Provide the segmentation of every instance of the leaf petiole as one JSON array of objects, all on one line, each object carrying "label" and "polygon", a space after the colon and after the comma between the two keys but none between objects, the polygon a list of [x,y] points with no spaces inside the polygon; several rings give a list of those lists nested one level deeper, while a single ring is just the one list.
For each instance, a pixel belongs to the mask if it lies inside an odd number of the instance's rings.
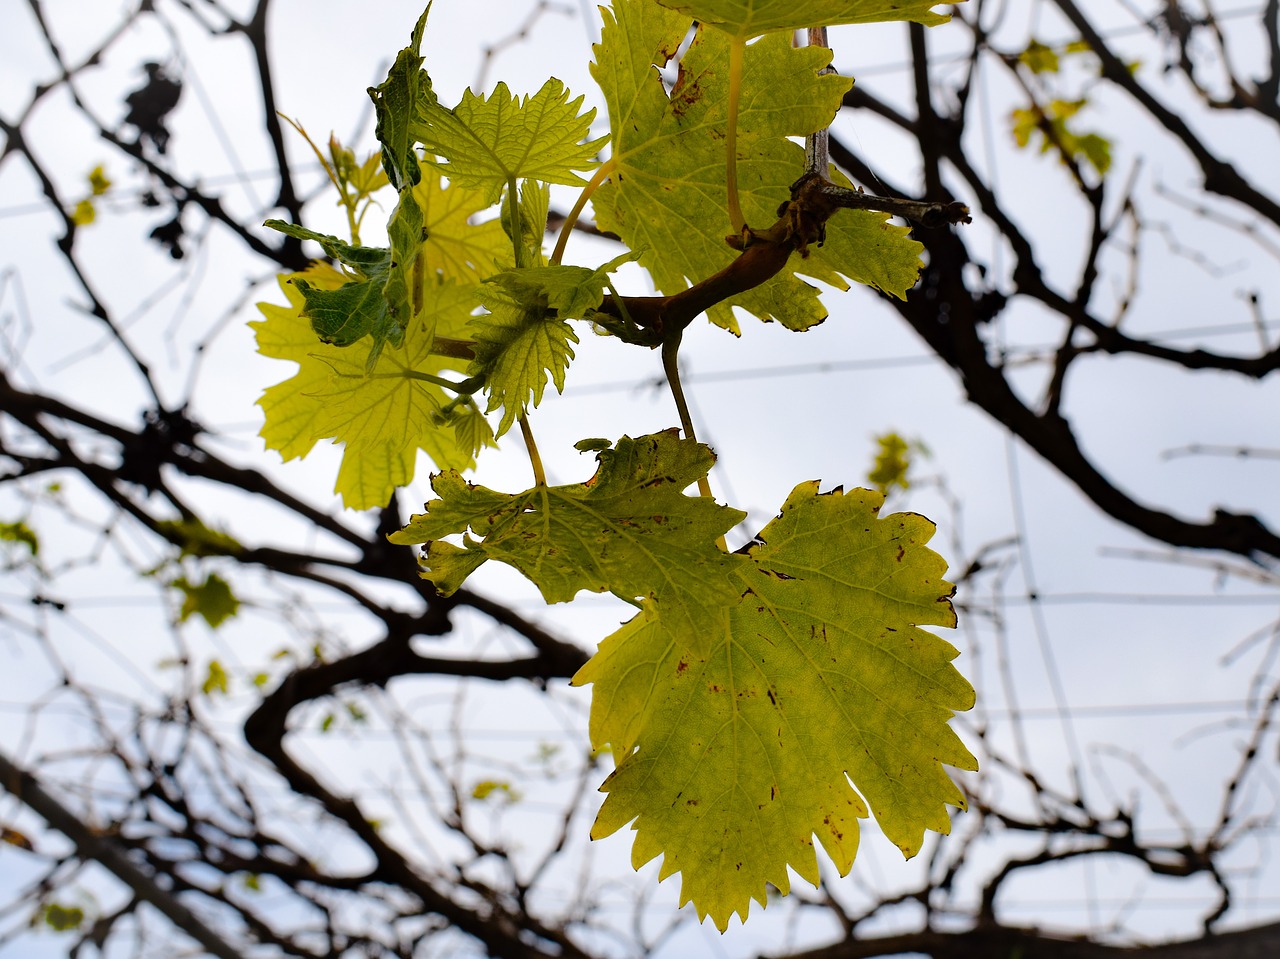
[{"label": "leaf petiole", "polygon": [[508,213],[512,242],[514,253],[514,264],[516,269],[521,269],[526,266],[525,257],[523,221],[520,207],[517,179],[513,176],[507,176]]},{"label": "leaf petiole", "polygon": [[449,390],[463,396],[470,396],[482,389],[486,379],[483,374],[471,377],[461,382],[454,382],[443,377],[411,369],[395,375],[402,375],[406,378],[430,383]]},{"label": "leaf petiole", "polygon": [[546,487],[547,483],[544,467],[539,453],[526,415],[521,415],[518,420],[522,435],[530,460],[534,476],[535,486]]},{"label": "leaf petiole", "polygon": [[610,156],[597,170],[580,194],[561,226],[557,241],[549,262],[554,265],[560,264],[566,247],[568,238],[576,224],[586,203],[592,195],[616,168],[616,159]]},{"label": "leaf petiole", "polygon": [[747,226],[740,202],[737,171],[737,132],[741,93],[746,39],[735,38],[730,47],[728,117],[726,140],[727,205],[734,236],[744,236]]},{"label": "leaf petiole", "polygon": [[[665,335],[661,349],[663,367],[681,422],[683,432],[686,439],[696,443],[697,439],[689,407],[682,386],[679,373],[678,354],[683,332],[682,328],[674,328]],[[714,499],[707,474],[702,474],[696,479],[700,495],[709,499]],[[717,542],[721,549],[727,552],[727,541],[722,533]]]}]

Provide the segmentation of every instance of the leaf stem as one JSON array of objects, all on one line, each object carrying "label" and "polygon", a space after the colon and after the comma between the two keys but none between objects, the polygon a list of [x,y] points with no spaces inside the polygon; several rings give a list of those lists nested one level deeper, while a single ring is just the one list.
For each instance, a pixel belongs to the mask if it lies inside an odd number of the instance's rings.
[{"label": "leaf stem", "polygon": [[726,134],[726,166],[728,211],[734,235],[743,236],[747,226],[740,202],[738,187],[737,162],[737,132],[741,93],[744,56],[746,40],[742,38],[735,38],[730,46],[729,77],[728,123]]},{"label": "leaf stem", "polygon": [[386,374],[391,376],[402,375],[406,378],[430,383],[452,391],[460,395],[472,395],[483,388],[486,378],[482,375],[471,377],[461,382],[455,382],[439,376],[415,370],[409,369],[400,374]]},{"label": "leaf stem", "polygon": [[514,264],[517,269],[525,267],[525,252],[523,243],[524,237],[517,181],[514,176],[508,176],[507,181],[508,205],[508,216],[514,253]]},{"label": "leaf stem", "polygon": [[522,435],[530,460],[534,476],[535,486],[543,487],[547,486],[545,471],[526,415],[521,415],[518,420]]},{"label": "leaf stem", "polygon": [[[676,328],[668,333],[664,338],[661,350],[663,368],[680,418],[683,431],[686,439],[696,442],[697,438],[688,404],[683,390],[679,373],[678,354],[683,332],[682,328]],[[707,475],[703,475],[698,478],[697,484],[700,495],[710,499],[714,498]],[[721,548],[727,551],[727,541],[723,535],[717,540]]]},{"label": "leaf stem", "polygon": [[586,203],[599,187],[616,168],[616,157],[611,157],[596,170],[592,178],[582,190],[561,226],[557,241],[549,262],[553,265],[560,265],[567,244],[568,238],[576,224]]}]

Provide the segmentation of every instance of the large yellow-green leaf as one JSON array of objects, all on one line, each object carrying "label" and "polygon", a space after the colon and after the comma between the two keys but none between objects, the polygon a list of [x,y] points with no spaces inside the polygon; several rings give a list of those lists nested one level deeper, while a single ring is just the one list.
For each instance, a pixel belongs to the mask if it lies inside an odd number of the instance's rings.
[{"label": "large yellow-green leaf", "polygon": [[490,205],[483,195],[452,182],[446,189],[438,173],[429,172],[412,191],[422,214],[422,254],[426,271],[444,279],[475,284],[496,271],[496,264],[507,264],[512,258],[511,245],[497,217],[476,223],[473,219]]},{"label": "large yellow-green leaf", "polygon": [[504,83],[499,83],[490,97],[478,96],[468,89],[457,107],[449,111],[433,99],[420,101],[419,112],[410,129],[428,151],[445,159],[441,167],[452,182],[483,192],[493,203],[505,186],[524,178],[569,185],[586,185],[576,171],[589,168],[602,141],[584,142],[595,110],[579,115],[583,97],[570,101],[568,91],[559,80],[551,78],[533,97],[515,98]]},{"label": "large yellow-green leaf", "polygon": [[[668,94],[656,68],[672,57],[690,28],[689,17],[640,0],[619,0],[606,15],[592,70],[608,102],[615,172],[592,198],[598,225],[619,234],[640,256],[658,288],[670,295],[725,268],[737,254],[724,240],[732,231],[728,215],[725,140],[728,127],[730,37],[720,31],[701,29],[681,61],[679,79]],[[775,222],[779,205],[790,198],[789,186],[804,170],[803,148],[790,140],[829,125],[852,81],[818,72],[830,63],[830,50],[793,47],[788,36],[774,33],[745,48],[738,132],[739,195],[748,224],[762,228]],[[850,278],[901,297],[916,281],[921,247],[880,213],[841,211],[827,223],[827,244],[811,248],[809,257],[793,256],[786,270],[766,283],[710,309],[711,321],[736,332],[733,305],[764,320],[776,319],[793,329],[807,329],[827,316],[816,289],[796,276],[798,272],[845,290]]]},{"label": "large yellow-green leaf", "polygon": [[913,21],[931,25],[946,22],[950,17],[932,11],[933,7],[943,5],[934,0],[658,0],[661,4],[737,37],[749,38],[773,31],[792,31],[798,28],[892,21]]},{"label": "large yellow-green leaf", "polygon": [[798,486],[734,575],[742,602],[718,612],[718,627],[709,650],[699,651],[681,624],[670,622],[659,607],[650,607],[607,639],[573,682],[594,684],[590,734],[596,749],[610,744],[618,766],[601,788],[608,793],[592,834],[603,838],[630,822],[636,833],[632,859],[637,867],[662,854],[661,877],[682,873],[681,898],[724,929],[735,911],[745,920],[752,899],[765,904],[767,883],[788,892],[788,865],[809,882],[819,881],[814,836],[844,875],[858,850],[859,823],[871,811],[888,837],[909,857],[919,851],[924,830],[949,831],[948,804],[963,808],[965,800],[942,766],[975,769],[975,760],[947,724],[955,711],[972,707],[974,691],[951,664],[957,650],[921,625],[954,626],[944,561],[925,546],[934,531],[931,522],[915,514],[876,515],[883,497],[868,490],[819,494],[813,482]]},{"label": "large yellow-green leaf", "polygon": [[[261,433],[268,447],[279,451],[286,460],[306,455],[318,440],[332,439],[346,446],[335,488],[349,508],[363,509],[387,504],[394,488],[411,481],[418,449],[424,450],[440,468],[470,468],[474,463],[474,448],[460,440],[452,427],[437,425],[439,410],[454,396],[416,374],[435,375],[468,362],[430,354],[433,334],[461,339],[475,301],[473,288],[450,282],[429,284],[424,292],[424,308],[407,331],[400,346],[385,346],[370,370],[362,353],[319,342],[303,314],[304,298],[287,276],[280,281],[289,305],[258,304],[266,319],[252,323],[262,355],[296,362],[300,368],[293,377],[266,390],[258,402],[266,416]],[[298,276],[318,289],[337,289],[347,278],[325,264],[316,264]]]},{"label": "large yellow-green leaf", "polygon": [[[534,581],[548,603],[568,601],[581,590],[612,593],[633,603],[649,598],[664,616],[705,648],[720,609],[739,600],[738,585],[730,575],[745,559],[725,553],[716,541],[746,514],[683,491],[707,473],[716,458],[708,448],[669,431],[635,439],[624,437],[614,449],[600,451],[598,472],[586,483],[552,487],[540,486],[519,494],[504,494],[465,482],[455,471],[434,476],[432,486],[438,497],[390,540],[402,544],[429,544],[422,560],[425,575],[445,596],[456,590],[470,573],[491,558],[509,564]],[[461,547],[441,541],[442,537],[470,531]]]}]

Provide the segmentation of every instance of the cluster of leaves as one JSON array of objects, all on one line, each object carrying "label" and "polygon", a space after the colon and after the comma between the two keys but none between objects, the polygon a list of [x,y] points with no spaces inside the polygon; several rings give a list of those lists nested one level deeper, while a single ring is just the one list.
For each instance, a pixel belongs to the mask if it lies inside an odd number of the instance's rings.
[{"label": "cluster of leaves", "polygon": [[102,165],[98,165],[88,174],[89,193],[86,197],[78,202],[71,213],[71,220],[77,226],[86,226],[96,221],[97,211],[93,200],[106,194],[112,185]]},{"label": "cluster of leaves", "polygon": [[908,490],[911,486],[910,473],[913,459],[916,454],[928,455],[928,449],[919,441],[907,441],[894,431],[876,437],[877,451],[873,467],[866,478],[883,496],[895,489]]},{"label": "cluster of leaves", "polygon": [[[606,640],[574,682],[593,685],[591,742],[616,758],[593,836],[632,824],[636,866],[663,854],[662,876],[683,873],[682,899],[723,928],[773,887],[788,890],[788,867],[816,883],[815,835],[843,875],[856,855],[860,819],[872,814],[907,856],[919,851],[925,829],[948,830],[947,806],[965,802],[942,766],[973,769],[975,760],[947,725],[954,712],[971,707],[974,692],[951,664],[956,649],[920,627],[955,625],[943,560],[927,548],[933,525],[916,515],[877,516],[883,495],[801,483],[746,549],[728,552],[723,536],[746,516],[710,498],[713,453],[694,438],[673,362],[684,326],[700,313],[737,333],[736,310],[801,332],[824,320],[825,310],[806,276],[842,289],[857,281],[902,298],[918,276],[920,246],[881,212],[816,208],[791,186],[805,170],[805,151],[794,142],[828,126],[852,81],[827,72],[831,51],[791,43],[796,27],[895,20],[940,23],[933,0],[618,0],[607,10],[592,70],[608,110],[609,135],[590,140],[593,115],[555,79],[523,98],[499,84],[489,96],[469,92],[451,109],[438,101],[419,54],[426,12],[373,96],[383,179],[335,142],[322,154],[352,225],[350,241],[275,220],[268,226],[318,244],[329,259],[280,280],[286,304],[264,304],[256,330],[261,353],[298,363],[298,373],[263,393],[264,439],[289,460],[328,438],[345,446],[336,486],[348,508],[379,507],[412,478],[419,449],[435,462],[434,497],[392,541],[423,545],[422,574],[447,596],[490,559],[518,568],[554,604],[586,591],[612,593],[639,609],[634,618]],[[578,338],[575,322],[662,351],[684,430],[578,444],[597,453],[598,469],[581,484],[546,483],[528,420],[550,383],[563,390]],[[518,423],[529,450],[536,484],[514,495],[486,489],[463,478],[478,453]],[[561,264],[565,236],[588,201],[600,226],[618,235],[629,252],[594,269]],[[384,248],[360,245],[357,231],[370,197],[383,183],[397,194]],[[543,251],[551,184],[583,190],[553,253]],[[627,258],[645,266],[661,296],[632,298],[615,291],[610,274]],[[678,81],[668,90],[659,72],[681,49]]]},{"label": "cluster of leaves", "polygon": [[[1060,96],[1040,97],[1028,86],[1029,106],[1013,109],[1010,120],[1013,134],[1018,147],[1025,148],[1038,141],[1041,154],[1055,152],[1063,162],[1070,164],[1086,163],[1101,177],[1107,173],[1112,163],[1111,141],[1099,133],[1079,130],[1073,120],[1090,104],[1087,95],[1068,99]],[[1076,40],[1057,49],[1033,39],[1018,57],[1019,64],[1032,76],[1044,81],[1060,74],[1065,60],[1078,58],[1094,59],[1089,44]]]}]

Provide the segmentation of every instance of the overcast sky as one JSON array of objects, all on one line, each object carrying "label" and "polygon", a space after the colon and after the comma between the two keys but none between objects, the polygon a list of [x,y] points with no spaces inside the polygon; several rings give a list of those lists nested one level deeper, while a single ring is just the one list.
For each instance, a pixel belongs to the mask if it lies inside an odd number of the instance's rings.
[{"label": "overcast sky", "polygon": [[[1065,789],[1071,762],[1083,759],[1091,795],[1140,793],[1158,822],[1158,797],[1107,746],[1139,754],[1201,825],[1212,817],[1241,732],[1225,724],[1270,645],[1262,640],[1228,663],[1223,654],[1276,619],[1275,589],[1218,581],[1207,571],[1114,555],[1153,544],[1102,517],[1052,471],[964,401],[960,383],[870,291],[828,295],[829,320],[802,336],[746,319],[740,340],[700,323],[688,331],[683,353],[701,436],[721,457],[712,481],[718,496],[751,513],[739,543],[770,518],[796,483],[819,478],[826,487],[865,483],[877,434],[893,429],[930,449],[917,468],[918,489],[898,504],[924,513],[940,524],[934,546],[957,565],[982,545],[1016,536],[1020,545],[1002,550],[1007,655],[1038,773]],[[64,92],[49,97],[25,131],[68,195],[102,161],[119,192],[80,241],[100,295],[128,317],[127,336],[151,361],[167,403],[190,398],[197,419],[227,434],[220,448],[337,511],[332,448],[283,466],[258,440],[260,390],[291,374],[288,365],[256,356],[249,327],[255,300],[283,301],[272,277],[217,231],[180,266],[140,240],[157,220],[130,200],[146,183],[72,116]],[[1276,449],[1277,384],[1170,375],[1135,360],[1097,361],[1073,378],[1069,414],[1093,454],[1139,497],[1203,520],[1217,506],[1253,511],[1280,524],[1276,460],[1165,456],[1196,442]],[[60,392],[130,422],[147,399],[99,328],[74,307],[83,300],[54,247],[59,225],[42,207],[31,171],[11,159],[0,173],[0,357],[19,383]],[[272,191],[269,147],[255,126],[255,94],[243,48],[172,16],[172,35],[153,23],[128,34],[78,88],[97,116],[115,123],[146,59],[180,65],[187,84],[173,127],[173,167],[219,191],[234,214],[261,217]],[[273,9],[278,106],[320,140],[333,130],[365,151],[374,145],[367,86],[379,81],[420,11],[414,2],[380,2],[375,17],[329,0],[278,0]],[[1177,342],[1256,351],[1258,339],[1240,294],[1259,290],[1265,309],[1277,303],[1277,263],[1235,230],[1202,225],[1184,236],[1186,217],[1175,203],[1151,200],[1150,258],[1131,328],[1183,332]],[[552,74],[599,106],[586,66],[598,25],[587,3],[553,4],[515,43],[529,5],[508,0],[436,0],[423,51],[438,95],[450,104],[469,83],[505,80],[516,93],[534,92]],[[584,332],[563,398],[550,395],[533,420],[552,482],[585,480],[595,465],[571,446],[582,437],[636,435],[676,425],[656,357]],[[1007,117],[1018,93],[993,74],[979,84],[986,141],[973,147],[981,164],[997,170],[1010,208],[1040,242],[1049,280],[1070,285],[1081,257],[1080,213],[1053,158],[1013,150]],[[1210,888],[1167,887],[1123,866],[1063,870],[1019,887],[1009,917],[1055,925],[1114,916],[1131,903],[1130,928],[1154,935],[1192,934]],[[138,606],[161,618],[152,589],[98,568],[67,579],[93,614],[93,628],[67,634],[68,648],[126,695],[157,695],[155,664],[172,650],[161,628],[151,637],[129,625]],[[1156,140],[1132,104],[1111,95],[1087,113],[1088,125],[1116,138],[1113,177],[1136,177],[1148,199],[1161,187],[1193,196],[1196,180],[1188,158]],[[0,673],[0,746],[32,753],[81,734],[53,710],[28,728],[26,705],[48,692],[49,671],[0,621],[0,653],[15,664]],[[556,708],[478,694],[468,705],[468,729],[508,738],[513,755],[533,750],[519,710],[543,708],[537,735],[581,742],[584,694],[558,690]],[[832,31],[837,66],[880,95],[907,103],[904,29],[873,27]],[[476,588],[518,599],[522,609],[588,648],[628,614],[622,605],[591,596],[571,608],[541,611],[535,590],[513,574],[485,567]],[[53,76],[27,9],[13,9],[0,42],[0,115],[11,121],[27,101],[32,82]],[[195,625],[185,632],[193,649],[251,667],[290,642],[287,624],[245,618],[213,637]],[[1000,743],[1008,708],[987,623],[979,616],[952,638]],[[354,729],[331,737],[303,736],[310,758],[349,783],[393,780]],[[119,3],[52,2],[46,12],[69,60],[76,62],[118,18]],[[902,144],[872,117],[841,116],[835,131],[912,187],[917,178]],[[1272,173],[1278,160],[1274,137],[1198,115],[1244,172]],[[1258,839],[1259,872],[1241,899],[1239,922],[1280,911],[1274,832]],[[510,491],[530,484],[528,461],[516,440],[481,458],[479,482]],[[1056,344],[1057,326],[1017,304],[1002,322],[1010,350]],[[1071,35],[1039,2],[1003,18],[1008,45],[1032,32],[1049,41]],[[898,853],[870,829],[855,871],[866,882],[893,881]],[[225,503],[226,522],[242,537],[306,541],[307,529],[270,527],[239,503]],[[738,930],[721,939],[709,927],[672,942],[672,957],[696,940],[724,955],[743,955],[759,944]],[[574,238],[567,261],[596,266],[619,252],[609,242]],[[289,140],[301,184],[318,191],[323,181],[304,142]],[[998,275],[1011,264],[979,220],[970,235]],[[338,215],[323,192],[308,208],[308,227],[339,232]],[[595,852],[605,867],[624,870],[630,837],[618,833]],[[963,49],[964,31],[951,25],[930,32],[939,50]],[[1135,34],[1124,40],[1153,76],[1161,57]],[[349,613],[337,629],[352,648],[372,639]],[[404,501],[416,509],[428,497],[426,460]],[[1112,0],[1088,4],[1118,28],[1132,22]],[[51,562],[85,550],[69,533],[50,545]],[[26,508],[13,492],[0,489],[0,522]],[[453,702],[426,689],[410,699],[426,712]],[[228,730],[253,698],[247,691],[223,708]],[[1109,295],[1120,295],[1122,251],[1113,251]],[[10,891],[5,862],[17,858],[0,847],[0,897]],[[653,908],[671,909],[677,880],[668,881]],[[1257,40],[1244,28],[1231,37],[1244,57]],[[502,641],[477,627],[458,641]],[[1041,384],[1044,371],[1027,368],[1027,391]],[[552,205],[566,210],[573,194],[556,190]],[[0,582],[0,605],[20,593]],[[194,371],[191,348],[209,345]]]}]

